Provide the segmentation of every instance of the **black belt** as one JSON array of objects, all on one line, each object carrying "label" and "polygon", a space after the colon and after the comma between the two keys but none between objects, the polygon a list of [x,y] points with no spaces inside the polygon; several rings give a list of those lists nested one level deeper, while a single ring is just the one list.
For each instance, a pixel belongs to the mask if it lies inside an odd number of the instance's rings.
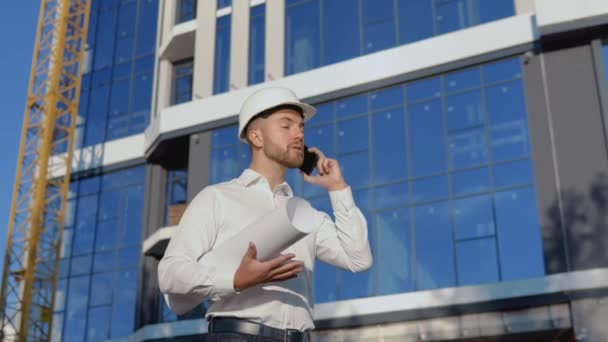
[{"label": "black belt", "polygon": [[298,330],[290,329],[280,329],[271,327],[258,323],[236,318],[212,317],[209,324],[209,333],[224,333],[233,332],[271,338],[279,341],[290,342],[308,342],[308,332],[302,332]]}]

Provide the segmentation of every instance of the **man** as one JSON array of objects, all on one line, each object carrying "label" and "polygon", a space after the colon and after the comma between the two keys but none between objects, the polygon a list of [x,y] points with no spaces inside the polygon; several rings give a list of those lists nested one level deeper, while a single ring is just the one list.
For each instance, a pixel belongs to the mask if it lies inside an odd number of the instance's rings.
[{"label": "man", "polygon": [[239,177],[230,181],[206,187],[190,203],[181,220],[175,236],[171,240],[159,265],[159,285],[169,306],[179,314],[186,312],[206,299],[212,301],[206,316],[209,321],[208,341],[308,341],[308,332],[314,328],[312,313],[312,276],[315,257],[338,267],[355,272],[367,270],[373,264],[368,240],[366,220],[354,202],[351,190],[343,178],[338,161],[326,157],[318,148],[309,149],[318,155],[317,175],[302,174],[305,181],[328,190],[336,220],[323,213],[322,224],[318,229],[290,247],[280,256],[265,262],[256,261],[256,246],[251,243],[239,266],[231,268],[224,265],[212,265],[198,261],[208,252],[239,232],[243,228],[293,195],[291,189],[284,179],[287,170],[301,166],[304,155],[304,122],[312,117],[316,111],[313,107],[301,102],[290,89],[274,87],[260,90],[251,95],[242,106],[239,117],[239,138],[250,145],[252,163]]}]

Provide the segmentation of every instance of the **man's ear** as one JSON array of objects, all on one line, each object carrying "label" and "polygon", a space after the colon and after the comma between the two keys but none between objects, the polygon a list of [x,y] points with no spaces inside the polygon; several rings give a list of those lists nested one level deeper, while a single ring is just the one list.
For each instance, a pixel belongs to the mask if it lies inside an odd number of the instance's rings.
[{"label": "man's ear", "polygon": [[263,143],[263,138],[259,129],[253,128],[249,130],[248,135],[248,139],[251,144],[256,147],[262,147]]}]

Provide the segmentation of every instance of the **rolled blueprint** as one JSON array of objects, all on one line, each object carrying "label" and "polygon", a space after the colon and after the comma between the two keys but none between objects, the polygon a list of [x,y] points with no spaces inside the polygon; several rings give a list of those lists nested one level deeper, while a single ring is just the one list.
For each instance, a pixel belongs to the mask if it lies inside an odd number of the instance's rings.
[{"label": "rolled blueprint", "polygon": [[297,198],[290,198],[240,231],[235,235],[214,248],[202,257],[199,262],[219,263],[225,265],[239,265],[248,248],[249,242],[253,242],[257,250],[257,260],[266,261],[278,256],[286,249],[315,230],[321,225],[323,218],[321,214],[311,207],[307,201]]}]

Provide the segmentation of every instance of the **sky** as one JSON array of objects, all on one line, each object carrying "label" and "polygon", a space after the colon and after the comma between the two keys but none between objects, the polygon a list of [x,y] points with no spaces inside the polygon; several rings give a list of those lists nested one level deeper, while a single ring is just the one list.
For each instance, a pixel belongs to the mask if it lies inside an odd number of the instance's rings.
[{"label": "sky", "polygon": [[23,118],[28,88],[32,57],[34,47],[40,1],[32,0],[13,1],[0,12],[0,63],[0,101],[1,105],[0,140],[0,249],[1,254],[0,265],[3,264],[8,226],[11,201],[15,178],[15,172]]}]

